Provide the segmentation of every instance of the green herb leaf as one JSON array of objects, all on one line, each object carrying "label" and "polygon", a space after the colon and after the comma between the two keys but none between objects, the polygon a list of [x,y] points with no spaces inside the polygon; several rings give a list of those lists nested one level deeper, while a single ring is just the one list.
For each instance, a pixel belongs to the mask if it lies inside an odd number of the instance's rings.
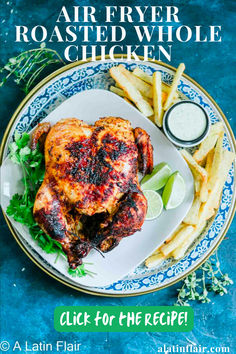
[{"label": "green herb leaf", "polygon": [[72,276],[73,277],[83,277],[87,275],[92,276],[93,276],[97,273],[92,272],[85,268],[85,263],[82,264],[75,269],[68,268],[68,274]]}]

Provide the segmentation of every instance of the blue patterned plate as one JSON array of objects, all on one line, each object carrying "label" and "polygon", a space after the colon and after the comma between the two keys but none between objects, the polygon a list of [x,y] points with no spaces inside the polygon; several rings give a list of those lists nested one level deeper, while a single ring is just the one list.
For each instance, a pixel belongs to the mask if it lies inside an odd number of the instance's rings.
[{"label": "blue patterned plate", "polygon": [[[188,273],[197,268],[213,251],[221,241],[233,217],[235,206],[235,168],[232,166],[224,187],[221,204],[215,219],[209,223],[203,233],[191,248],[186,256],[179,261],[166,260],[156,269],[150,270],[141,265],[123,279],[105,287],[87,287],[79,285],[73,278],[66,277],[56,269],[48,264],[44,257],[40,256],[21,235],[7,219],[8,224],[16,240],[31,259],[42,269],[47,273],[65,284],[79,290],[99,295],[128,296],[142,294],[160,289],[170,285],[184,277]],[[44,80],[27,96],[18,109],[10,122],[3,140],[2,160],[7,157],[7,147],[16,129],[21,132],[28,131],[33,128],[52,111],[68,98],[82,91],[93,89],[103,89],[108,90],[113,81],[108,72],[110,67],[122,63],[131,71],[138,65],[150,75],[156,70],[161,70],[164,82],[170,84],[173,77],[174,69],[164,64],[158,63],[150,63],[124,62],[118,59],[116,62],[108,60],[104,62],[75,63],[59,70]],[[195,82],[185,75],[181,80],[178,89],[183,95],[204,107],[213,123],[223,120],[225,131],[224,148],[235,151],[235,140],[226,118],[208,94]]]}]

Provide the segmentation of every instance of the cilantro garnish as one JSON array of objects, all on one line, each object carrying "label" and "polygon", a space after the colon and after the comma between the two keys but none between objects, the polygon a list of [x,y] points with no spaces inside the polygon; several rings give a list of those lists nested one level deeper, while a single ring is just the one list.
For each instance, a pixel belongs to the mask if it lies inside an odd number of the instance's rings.
[{"label": "cilantro garnish", "polygon": [[69,274],[74,277],[83,277],[87,275],[92,276],[96,274],[96,273],[93,272],[88,270],[85,268],[85,264],[92,264],[90,263],[84,263],[75,269],[70,269],[69,267],[68,272]]}]

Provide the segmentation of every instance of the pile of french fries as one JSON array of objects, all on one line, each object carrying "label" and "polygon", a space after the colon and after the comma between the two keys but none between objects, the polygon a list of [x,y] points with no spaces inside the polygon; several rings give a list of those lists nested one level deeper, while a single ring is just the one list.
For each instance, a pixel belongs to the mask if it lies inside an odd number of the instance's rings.
[{"label": "pile of french fries", "polygon": [[[192,156],[187,150],[181,150],[181,154],[191,169],[194,178],[195,194],[193,203],[187,215],[172,235],[149,257],[144,261],[146,266],[152,268],[157,266],[165,259],[172,257],[177,260],[183,257],[192,244],[201,234],[204,231],[208,221],[215,215],[220,203],[223,187],[230,169],[235,157],[234,153],[223,149],[223,143],[224,131],[222,122],[212,125],[209,134]],[[185,65],[182,62],[177,69],[171,85],[169,86],[162,82],[161,73],[158,71],[154,72],[152,76],[146,73],[137,67],[132,72],[128,70],[122,65],[110,68],[110,74],[115,81],[115,86],[111,86],[110,90],[122,97],[128,102],[134,104],[143,114],[151,119],[157,126],[162,127],[164,113],[174,104],[180,101],[180,94],[177,89],[181,77],[185,69]]]},{"label": "pile of french fries", "polygon": [[151,76],[146,73],[137,67],[131,72],[122,65],[110,68],[110,74],[116,83],[116,86],[111,86],[110,90],[115,93],[124,98],[127,102],[132,103],[147,117],[149,117],[154,123],[160,127],[162,127],[164,112],[176,102],[180,101],[179,94],[177,90],[178,84],[185,68],[185,64],[181,63],[178,68],[175,75],[171,87],[162,82],[161,72],[157,71]]},{"label": "pile of french fries", "polygon": [[224,133],[223,124],[219,122],[211,126],[209,134],[205,140],[200,145],[193,155],[183,149],[181,153],[191,170],[194,178],[195,194],[193,203],[188,213],[182,222],[168,240],[167,240],[145,261],[145,265],[150,268],[156,267],[165,259],[172,257],[177,260],[183,257],[192,244],[201,234],[205,228],[207,223],[215,214],[220,204],[222,191],[230,169],[235,157],[235,153],[223,149],[223,141]]}]

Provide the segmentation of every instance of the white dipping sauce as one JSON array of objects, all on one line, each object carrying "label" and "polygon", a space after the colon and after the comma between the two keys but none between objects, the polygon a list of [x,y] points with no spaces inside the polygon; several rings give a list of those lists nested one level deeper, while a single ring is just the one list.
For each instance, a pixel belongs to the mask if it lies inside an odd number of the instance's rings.
[{"label": "white dipping sauce", "polygon": [[168,118],[168,122],[169,128],[173,135],[177,138],[184,141],[191,141],[196,139],[200,137],[204,132],[206,128],[207,124],[206,117],[202,109],[198,106],[189,102],[185,102],[176,105],[170,112]]}]

